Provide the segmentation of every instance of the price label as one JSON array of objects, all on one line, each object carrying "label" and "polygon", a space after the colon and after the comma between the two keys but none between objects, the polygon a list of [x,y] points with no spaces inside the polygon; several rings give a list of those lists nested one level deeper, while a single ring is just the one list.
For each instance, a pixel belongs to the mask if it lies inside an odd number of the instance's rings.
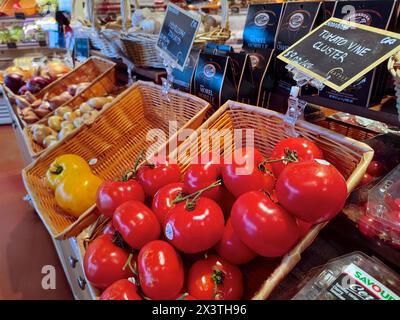
[{"label": "price label", "polygon": [[320,26],[279,55],[278,58],[295,67],[304,73],[320,81],[330,88],[340,92],[346,88],[400,50],[400,34],[390,32],[380,29],[335,18],[331,18]]},{"label": "price label", "polygon": [[168,4],[167,11],[164,20],[157,42],[157,48],[173,61],[176,63],[176,67],[180,70],[183,71],[191,50],[197,32],[200,25],[200,22],[198,18],[194,17],[189,13],[178,7],[172,4]]}]

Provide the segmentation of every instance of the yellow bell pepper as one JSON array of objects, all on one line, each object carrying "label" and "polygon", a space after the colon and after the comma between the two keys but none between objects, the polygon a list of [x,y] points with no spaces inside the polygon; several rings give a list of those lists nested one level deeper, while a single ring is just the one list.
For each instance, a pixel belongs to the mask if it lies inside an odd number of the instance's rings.
[{"label": "yellow bell pepper", "polygon": [[74,175],[79,175],[79,172],[86,173],[84,172],[92,173],[89,164],[81,157],[77,155],[73,154],[66,154],[58,157],[52,162],[49,168],[46,173],[46,179],[48,184],[52,190],[55,190],[60,183],[63,179],[71,174]]},{"label": "yellow bell pepper", "polygon": [[103,181],[98,177],[88,172],[81,172],[74,175],[69,175],[62,180],[58,185],[55,192],[55,198],[59,207],[69,214],[77,218],[81,215],[94,204],[95,204],[96,200],[97,189]]}]

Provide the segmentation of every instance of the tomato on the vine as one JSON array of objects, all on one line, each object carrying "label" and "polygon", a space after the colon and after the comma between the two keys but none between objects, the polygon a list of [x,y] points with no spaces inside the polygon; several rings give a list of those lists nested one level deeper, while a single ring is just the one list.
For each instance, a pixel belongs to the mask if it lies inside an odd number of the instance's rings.
[{"label": "tomato on the vine", "polygon": [[278,199],[280,204],[287,210],[301,220],[314,224],[321,223],[329,220],[336,216],[343,208],[348,194],[346,182],[344,178],[336,168],[325,160],[312,160],[290,164],[281,174],[278,179],[276,189]]},{"label": "tomato on the vine", "polygon": [[160,157],[155,157],[150,163],[146,163],[141,166],[138,170],[137,175],[138,180],[142,186],[146,195],[150,197],[154,197],[154,196],[159,189],[168,184],[178,182],[180,181],[180,170],[178,165],[171,163],[168,159],[164,159]]},{"label": "tomato on the vine", "polygon": [[313,225],[310,223],[308,223],[299,219],[296,219],[297,225],[298,225],[299,233],[299,237],[302,238],[307,234],[312,227]]},{"label": "tomato on the vine", "polygon": [[188,278],[188,293],[199,300],[240,300],[243,294],[243,277],[239,268],[219,257],[214,255],[198,261],[193,264],[189,271]]},{"label": "tomato on the vine", "polygon": [[223,182],[226,188],[236,197],[238,197],[243,194],[250,191],[261,191],[272,192],[275,185],[275,179],[272,173],[270,164],[264,164],[264,159],[260,152],[256,149],[251,147],[245,147],[234,151],[232,155],[231,163],[228,163],[228,159],[224,159],[225,163],[222,168],[222,172]]},{"label": "tomato on the vine", "polygon": [[249,262],[256,257],[256,253],[245,245],[237,236],[234,231],[231,224],[231,219],[229,219],[226,224],[223,235],[221,239],[217,244],[215,248],[217,252],[221,257],[230,262],[234,264],[245,264]]},{"label": "tomato on the vine", "polygon": [[[219,179],[220,179],[221,175],[221,170],[223,158],[215,154],[212,153],[208,154],[200,155],[188,168],[184,175],[184,192],[190,194],[194,193],[208,186]],[[221,197],[221,190],[224,186],[216,186],[216,187],[206,191],[202,195],[202,196],[213,199],[215,201],[219,201]]]},{"label": "tomato on the vine", "polygon": [[275,147],[271,155],[272,164],[272,168],[274,175],[278,178],[281,173],[286,167],[286,166],[292,162],[298,162],[315,159],[323,159],[323,153],[314,142],[300,137],[290,137],[280,141]]},{"label": "tomato on the vine", "polygon": [[299,238],[299,230],[294,217],[287,212],[279,205],[275,203],[266,195],[262,192],[257,191],[253,191],[244,194],[239,197],[232,208],[231,217],[231,221],[233,229],[238,238],[247,246],[259,255],[266,257],[278,257],[285,254],[295,245]]},{"label": "tomato on the vine", "polygon": [[152,202],[152,209],[162,226],[164,221],[170,210],[174,205],[173,201],[175,200],[178,195],[183,193],[184,184],[179,182],[177,183],[172,183],[165,186],[159,189],[155,195]]},{"label": "tomato on the vine", "polygon": [[143,300],[141,296],[138,293],[138,288],[134,283],[127,279],[122,279],[115,282],[104,291],[100,296],[100,300]]},{"label": "tomato on the vine", "polygon": [[111,285],[116,281],[122,279],[126,279],[133,276],[133,272],[129,266],[131,261],[135,261],[134,256],[112,242],[115,238],[111,235],[107,234],[105,235],[101,235],[94,239],[89,245],[85,253],[83,264],[84,264],[84,269],[87,279],[91,284],[100,289],[105,289]]},{"label": "tomato on the vine", "polygon": [[139,252],[138,263],[140,286],[144,294],[151,299],[162,300],[174,299],[182,290],[184,283],[184,268],[180,256],[171,245],[164,241],[156,240],[146,244]]},{"label": "tomato on the vine", "polygon": [[124,240],[131,248],[139,250],[142,246],[151,241],[159,238],[161,231],[160,224],[155,214],[146,205],[141,202],[135,200],[126,202],[118,207],[113,216],[113,226],[121,235]]},{"label": "tomato on the vine", "polygon": [[195,201],[183,201],[175,205],[170,211],[165,220],[164,233],[167,239],[179,250],[185,253],[197,253],[208,249],[212,247],[221,239],[224,229],[224,216],[222,211],[216,202],[208,198],[200,197]]},{"label": "tomato on the vine", "polygon": [[136,181],[131,179],[124,181],[106,181],[102,183],[97,192],[96,200],[96,204],[98,209],[100,213],[107,217],[111,218],[116,208],[122,204],[127,201],[134,200],[144,202],[145,197],[143,189],[141,185]]}]

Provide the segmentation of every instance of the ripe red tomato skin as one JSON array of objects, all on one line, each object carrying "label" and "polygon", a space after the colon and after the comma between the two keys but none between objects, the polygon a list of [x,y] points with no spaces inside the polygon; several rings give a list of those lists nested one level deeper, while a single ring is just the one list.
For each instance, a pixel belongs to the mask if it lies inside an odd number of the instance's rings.
[{"label": "ripe red tomato skin", "polygon": [[299,229],[300,235],[300,239],[304,237],[304,236],[308,234],[309,230],[311,229],[313,225],[309,223],[303,221],[299,219],[296,219],[297,224]]},{"label": "ripe red tomato skin", "polygon": [[341,212],[343,208],[348,194],[347,189],[346,181],[337,169],[332,164],[322,164],[321,161],[310,160],[291,164],[281,174],[278,179],[276,187],[277,196],[280,204],[284,208],[299,219],[312,224],[322,223],[331,219]]},{"label": "ripe red tomato skin", "polygon": [[[212,152],[208,156],[209,160],[205,163],[203,163],[202,159],[204,155],[197,158],[195,162],[190,165],[184,175],[184,192],[190,194],[198,191],[203,188],[207,187],[216,181],[221,177],[221,171],[222,163],[223,159],[219,156],[213,157]],[[204,197],[210,198],[215,201],[219,201],[222,186],[218,186],[206,191],[201,195]]]},{"label": "ripe red tomato skin", "polygon": [[153,167],[145,165],[140,167],[137,174],[137,178],[144,190],[145,194],[149,197],[153,197],[159,189],[168,184],[178,182],[180,181],[180,170],[178,164],[171,164],[168,159],[154,158],[152,162]]},{"label": "ripe red tomato skin", "polygon": [[135,200],[143,202],[145,198],[143,189],[137,181],[131,179],[127,181],[105,181],[99,188],[97,192],[96,200],[96,204],[98,209],[100,213],[107,217],[111,218],[116,208],[120,205],[127,201],[131,200]]},{"label": "ripe red tomato skin", "polygon": [[[322,152],[315,143],[311,141],[304,138],[298,137],[290,137],[280,141],[275,147],[271,155],[271,159],[281,159],[285,157],[285,149],[287,148],[292,151],[296,152],[299,162],[302,161],[316,159],[323,159],[323,154]],[[277,179],[281,173],[289,163],[281,161],[283,162],[276,162],[272,163],[273,173]]]},{"label": "ripe red tomato skin", "polygon": [[152,204],[152,210],[156,215],[159,222],[163,225],[165,219],[168,214],[170,209],[174,206],[172,203],[174,201],[178,194],[183,192],[184,184],[179,182],[177,183],[172,183],[165,186],[158,190],[153,199]]},{"label": "ripe red tomato skin", "polygon": [[224,272],[225,276],[223,284],[218,285],[218,292],[222,292],[219,297],[222,300],[240,300],[243,294],[243,277],[240,269],[236,266],[215,255],[213,255],[201,260],[199,260],[192,265],[188,274],[188,291],[190,295],[199,300],[213,300],[214,283],[212,280],[213,269],[216,268]]},{"label": "ripe red tomato skin", "polygon": [[218,254],[227,261],[234,264],[245,264],[249,262],[255,258],[257,254],[249,248],[238,238],[233,229],[231,224],[231,220],[229,219],[226,224],[225,228],[224,233],[221,239],[217,244],[215,248]]},{"label": "ripe red tomato skin", "polygon": [[376,177],[381,177],[385,172],[385,166],[380,162],[376,160],[372,160],[367,169],[367,173],[373,177],[378,178]]},{"label": "ripe red tomato skin", "polygon": [[253,191],[245,194],[238,198],[232,209],[231,216],[231,221],[233,229],[240,240],[247,246],[258,254],[265,257],[278,257],[285,254],[295,245],[299,238],[299,230],[295,218],[288,213],[279,205],[274,203],[268,196],[261,192],[257,191]]},{"label": "ripe red tomato skin", "polygon": [[180,251],[187,253],[198,253],[209,249],[215,245],[221,238],[224,230],[224,216],[222,211],[216,202],[208,198],[201,197],[196,201],[195,210],[190,210],[186,209],[186,202],[181,202],[171,209],[165,221],[164,230],[164,234],[170,242]]},{"label": "ripe red tomato skin", "polygon": [[163,300],[174,299],[182,290],[184,283],[184,267],[181,259],[179,255],[171,245],[164,241],[156,240],[148,243],[140,250],[138,258],[138,270],[141,288],[146,297],[157,300]]},{"label": "ripe red tomato skin", "polygon": [[127,279],[122,279],[115,282],[104,291],[103,292],[100,297],[100,300],[143,300],[138,293],[137,288],[138,287]]},{"label": "ripe red tomato skin", "polygon": [[159,238],[161,231],[160,224],[157,219],[157,218],[153,212],[141,202],[137,201],[128,201],[118,207],[113,216],[113,227],[120,233],[122,237],[129,246],[134,249],[139,250],[142,246],[151,241]]},{"label": "ripe red tomato skin", "polygon": [[[224,184],[228,191],[236,197],[238,197],[246,192],[262,190],[270,192],[274,189],[275,183],[275,179],[271,172],[267,170],[264,172],[258,167],[263,161],[264,159],[260,152],[254,148],[249,147],[235,150],[232,156],[232,161],[230,164],[225,158],[225,163],[222,168],[222,176]],[[267,169],[271,165],[266,165]]]},{"label": "ripe red tomato skin", "polygon": [[89,245],[85,253],[84,260],[84,269],[87,280],[94,286],[100,289],[105,289],[111,285],[116,281],[122,279],[126,279],[134,275],[133,274],[130,268],[123,269],[129,257],[129,253],[112,243],[112,235],[101,235],[94,239]]}]

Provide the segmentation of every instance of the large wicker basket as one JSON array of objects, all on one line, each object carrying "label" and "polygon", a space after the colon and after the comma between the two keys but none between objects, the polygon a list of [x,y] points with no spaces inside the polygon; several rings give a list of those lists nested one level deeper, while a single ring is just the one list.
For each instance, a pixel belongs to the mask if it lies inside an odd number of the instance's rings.
[{"label": "large wicker basket", "polygon": [[[88,88],[69,102],[68,105],[72,110],[78,109],[81,104],[94,97],[101,97],[110,95],[114,95],[118,92],[118,87],[116,81],[115,72],[115,68],[109,71],[111,72],[107,72],[102,75]],[[30,156],[34,159],[38,157],[42,153],[47,149],[34,141],[31,126],[23,128],[23,136]],[[55,113],[51,113],[37,122],[35,124],[42,124],[47,125],[49,117]],[[74,129],[78,131],[78,128]],[[60,143],[61,141],[57,142]]]},{"label": "large wicker basket", "polygon": [[155,35],[143,33],[134,33],[132,34],[125,34],[121,35],[121,40],[124,46],[127,55],[131,59],[135,66],[140,67],[165,68],[165,67],[159,53],[156,48],[156,43],[159,35]]},{"label": "large wicker basket", "polygon": [[[230,133],[235,129],[254,129],[255,145],[265,156],[270,156],[275,145],[282,139],[288,136],[284,129],[284,115],[265,109],[229,101],[215,112],[201,127],[176,149],[170,153],[170,157],[177,159],[183,174],[194,156],[191,152],[196,149],[199,155],[211,150],[212,145],[200,143],[201,129],[217,129],[210,132],[209,141],[221,141],[220,154],[224,154],[223,145],[233,145]],[[324,153],[326,159],[335,165],[347,179],[347,185],[349,193],[357,185],[373,157],[373,150],[365,144],[351,139],[321,127],[299,120],[296,124],[296,130],[303,136],[317,143]],[[302,252],[309,247],[325,224],[320,224],[313,227],[305,237],[283,258],[271,259],[259,257],[242,267],[246,285],[245,299],[266,300],[274,289],[294,267],[300,261]],[[100,218],[93,225],[85,230],[77,237],[82,259],[88,243],[104,228],[104,219]],[[99,293],[96,289],[89,285],[91,292],[95,299]]]},{"label": "large wicker basket", "polygon": [[[47,94],[51,97],[59,95],[67,90],[68,86],[84,82],[90,82],[91,84],[84,90],[80,94],[84,94],[84,92],[89,90],[92,85],[104,75],[108,73],[111,78],[114,74],[116,64],[108,60],[97,57],[92,57],[76,68],[64,76],[49,85],[36,94],[35,95],[36,98],[41,99]],[[16,112],[15,116],[20,120],[22,128],[28,126],[18,114],[18,109],[14,104],[10,109],[11,112]],[[77,95],[62,105],[63,106],[73,103],[74,100],[79,99],[79,95]]]},{"label": "large wicker basket", "polygon": [[[79,234],[86,227],[95,221],[97,214],[94,206],[77,219],[67,215],[57,206],[54,195],[48,188],[45,179],[45,174],[50,164],[57,156],[68,153],[78,154],[87,160],[98,159],[92,167],[94,173],[104,179],[114,179],[122,176],[126,170],[131,169],[135,159],[143,149],[152,146],[155,152],[157,148],[164,148],[168,151],[169,145],[164,141],[147,141],[146,136],[150,129],[160,129],[168,135],[169,131],[169,121],[176,120],[178,129],[199,127],[202,123],[210,106],[207,102],[191,95],[173,90],[169,92],[169,102],[161,91],[161,87],[151,83],[139,81],[117,98],[111,106],[101,111],[101,113],[91,125],[84,125],[58,144],[51,147],[34,162],[22,171],[24,184],[31,198],[32,203],[51,235],[58,239],[65,238]],[[178,135],[179,131],[174,136]]]}]

